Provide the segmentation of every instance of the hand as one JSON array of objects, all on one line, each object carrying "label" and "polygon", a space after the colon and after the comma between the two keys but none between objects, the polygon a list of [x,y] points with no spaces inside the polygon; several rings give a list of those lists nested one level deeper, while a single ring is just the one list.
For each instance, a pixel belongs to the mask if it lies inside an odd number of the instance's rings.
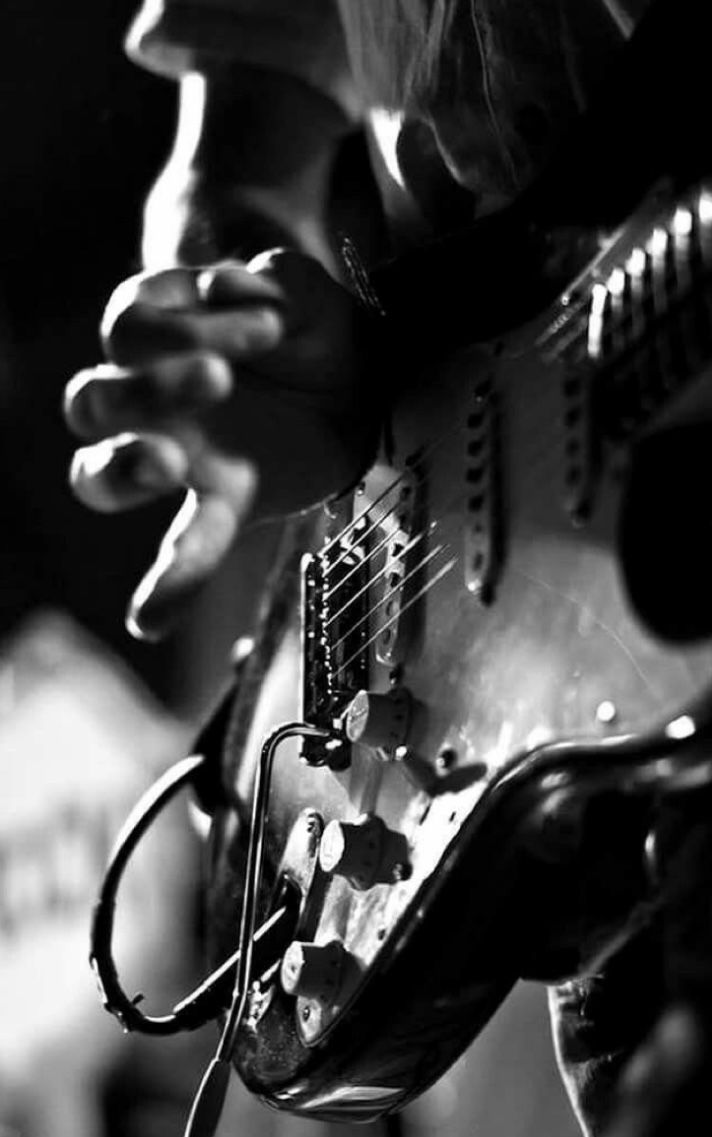
[{"label": "hand", "polygon": [[89,444],[76,452],[70,474],[75,493],[86,505],[108,512],[132,508],[184,487],[186,498],[163,540],[156,560],[134,594],[128,616],[128,628],[141,637],[159,636],[216,567],[246,520],[299,511],[348,487],[367,464],[374,443],[376,422],[369,390],[370,335],[357,302],[312,259],[296,252],[272,251],[247,264],[231,260],[207,269],[178,268],[131,278],[118,287],[107,307],[101,331],[108,362],[79,373],[68,384],[64,411],[70,428]]}]

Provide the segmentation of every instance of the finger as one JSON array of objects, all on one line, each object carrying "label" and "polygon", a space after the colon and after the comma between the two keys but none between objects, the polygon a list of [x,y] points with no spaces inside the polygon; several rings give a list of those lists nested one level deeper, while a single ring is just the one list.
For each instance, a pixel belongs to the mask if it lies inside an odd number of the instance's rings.
[{"label": "finger", "polygon": [[247,463],[231,463],[231,484],[229,493],[189,491],[182,507],[161,544],[156,560],[134,593],[127,616],[127,628],[136,638],[157,639],[168,630],[210,577],[230,547],[240,526],[254,499],[256,484],[254,469]]},{"label": "finger", "polygon": [[125,314],[137,305],[147,309],[158,319],[161,311],[178,312],[192,308],[199,303],[195,269],[175,268],[156,273],[140,273],[126,279],[116,287],[105,308],[100,327],[102,343],[106,355],[115,362],[130,365],[140,352],[145,360],[153,354],[181,350],[186,344],[183,336],[176,338],[176,329],[164,329],[162,338],[158,334],[159,329],[148,318],[141,330],[142,343],[133,344],[130,323],[124,332]]},{"label": "finger", "polygon": [[79,372],[68,384],[65,391],[64,411],[67,424],[81,438],[94,439],[127,431],[151,430],[175,417],[205,410],[227,397],[232,389],[232,371],[222,357],[205,353],[189,352],[183,355],[161,358],[141,372],[129,371],[113,365],[101,365]]},{"label": "finger", "polygon": [[224,355],[232,361],[241,361],[272,350],[284,336],[285,318],[275,307],[252,305],[228,310],[175,313],[162,311],[143,304],[135,304],[118,317],[104,345],[107,357],[117,365],[132,367],[145,366],[163,355],[189,351],[206,351]]},{"label": "finger", "polygon": [[122,283],[115,291],[106,307],[101,327],[102,342],[107,357],[119,365],[134,366],[166,353],[205,347],[220,352],[226,344],[230,352],[260,351],[269,350],[282,335],[282,323],[277,314],[282,292],[276,283],[251,273],[238,262],[230,262],[224,269],[232,283],[230,303],[239,308],[241,320],[233,335],[229,335],[232,322],[229,316],[218,320],[216,326],[202,318],[214,303],[219,308],[221,265],[207,270],[177,269],[155,274],[139,274]]},{"label": "finger", "polygon": [[109,333],[114,322],[126,309],[137,303],[149,305],[153,308],[178,311],[194,307],[200,300],[197,284],[198,271],[191,268],[180,267],[152,273],[138,273],[122,281],[114,290],[106,306],[101,325],[102,335]]},{"label": "finger", "polygon": [[225,261],[201,270],[198,274],[196,283],[199,295],[203,303],[209,307],[231,306],[237,302],[282,304],[285,300],[284,292],[278,281],[272,275],[267,275],[262,271],[271,261],[272,252],[264,254],[246,264],[236,261]]},{"label": "finger", "polygon": [[176,490],[185,484],[189,469],[188,458],[183,447],[175,440],[166,436],[124,434],[80,449],[75,453],[70,470],[70,481],[77,497],[87,506],[101,512],[114,512],[139,506]]}]

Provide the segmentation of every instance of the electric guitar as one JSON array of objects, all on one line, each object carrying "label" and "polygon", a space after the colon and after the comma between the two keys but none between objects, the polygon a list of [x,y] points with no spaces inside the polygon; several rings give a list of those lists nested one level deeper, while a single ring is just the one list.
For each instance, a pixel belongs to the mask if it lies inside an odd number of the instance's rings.
[{"label": "electric guitar", "polygon": [[[381,281],[380,298],[398,293],[404,333],[431,321],[452,331],[448,358],[409,364],[377,461],[350,498],[290,526],[256,647],[245,662],[224,738],[221,777],[227,798],[215,808],[207,899],[214,955],[227,960],[220,1008],[228,1017],[221,1058],[232,1059],[247,1086],[277,1108],[322,1118],[366,1120],[399,1108],[444,1072],[480,1030],[520,975],[551,981],[583,973],[648,918],[657,903],[647,841],[653,797],[712,781],[712,558],[706,533],[712,459],[712,179],[703,85],[710,16],[691,2],[655,5],[630,45],[620,74],[568,148],[512,211],[453,243],[473,277],[419,310],[419,287],[408,294],[409,264]],[[598,879],[596,848],[621,851],[621,878]],[[625,802],[626,824],[608,829],[603,804],[612,796]],[[245,813],[253,797],[252,834],[244,889]],[[453,256],[446,245],[431,254],[431,279]],[[229,1010],[240,921],[237,995]]]}]

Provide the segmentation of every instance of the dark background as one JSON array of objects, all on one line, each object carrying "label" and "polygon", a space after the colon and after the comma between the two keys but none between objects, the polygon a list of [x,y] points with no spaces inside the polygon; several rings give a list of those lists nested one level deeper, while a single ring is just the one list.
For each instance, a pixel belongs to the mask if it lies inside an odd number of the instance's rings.
[{"label": "dark background", "polygon": [[170,147],[174,117],[174,85],[141,72],[124,58],[122,42],[137,0],[4,0],[0,8],[0,464],[0,636],[7,637],[29,611],[50,605],[66,610],[120,651],[169,702],[175,689],[175,642],[157,648],[134,644],[123,630],[124,605],[159,537],[165,509],[142,510],[125,517],[93,515],[74,501],[67,487],[67,470],[73,444],[61,420],[62,387],[74,371],[100,358],[97,329],[103,307],[116,282],[137,269],[142,199]]}]

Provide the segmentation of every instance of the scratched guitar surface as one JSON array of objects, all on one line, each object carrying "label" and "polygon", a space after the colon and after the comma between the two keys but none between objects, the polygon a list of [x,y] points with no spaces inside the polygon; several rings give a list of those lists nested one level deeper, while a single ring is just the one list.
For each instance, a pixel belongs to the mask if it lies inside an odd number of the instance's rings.
[{"label": "scratched guitar surface", "polygon": [[[637,734],[679,719],[711,690],[712,646],[708,639],[663,639],[638,616],[621,578],[617,527],[636,445],[701,420],[710,410],[712,229],[712,193],[700,184],[680,195],[661,188],[611,237],[556,303],[524,328],[457,353],[413,385],[394,413],[388,449],[338,516],[324,518],[303,571],[303,584],[267,653],[256,652],[250,693],[259,689],[244,750],[235,763],[235,791],[247,800],[262,739],[279,722],[304,720],[360,730],[370,713],[374,733],[331,750],[332,768],[305,764],[298,741],[283,744],[276,758],[267,831],[271,876],[302,890],[300,916],[290,938],[322,948],[335,942],[343,949],[338,982],[326,992],[285,991],[275,968],[257,980],[235,1063],[248,1084],[274,1105],[323,1117],[370,1117],[401,1104],[443,1071],[491,1014],[527,960],[525,944],[497,967],[497,925],[507,889],[509,856],[504,835],[499,859],[464,870],[483,794],[519,757],[545,742]],[[352,824],[375,817],[382,823],[378,867],[367,883],[318,867],[318,840],[329,822]],[[231,842],[225,817],[217,822],[214,904],[228,905]],[[396,696],[396,712],[379,728],[377,696]],[[371,695],[371,705],[352,701],[362,688]],[[320,755],[304,743],[306,757],[328,759],[328,749]]]}]

